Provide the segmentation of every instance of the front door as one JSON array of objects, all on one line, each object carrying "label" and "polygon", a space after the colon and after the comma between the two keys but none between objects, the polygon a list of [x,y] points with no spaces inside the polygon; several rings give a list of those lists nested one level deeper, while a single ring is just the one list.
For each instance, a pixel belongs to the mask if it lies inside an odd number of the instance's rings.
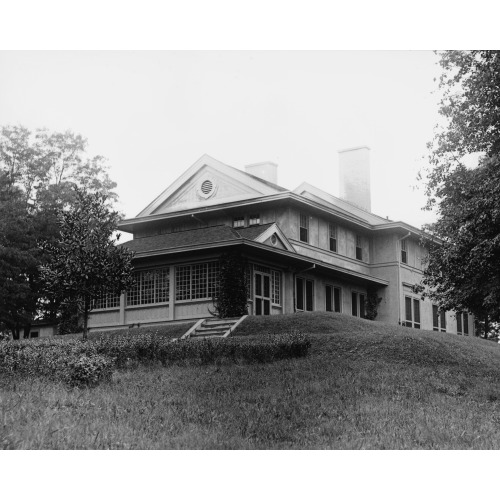
[{"label": "front door", "polygon": [[254,272],[254,280],[255,284],[254,291],[254,315],[270,315],[271,305],[270,276],[270,275],[265,273],[259,272]]}]

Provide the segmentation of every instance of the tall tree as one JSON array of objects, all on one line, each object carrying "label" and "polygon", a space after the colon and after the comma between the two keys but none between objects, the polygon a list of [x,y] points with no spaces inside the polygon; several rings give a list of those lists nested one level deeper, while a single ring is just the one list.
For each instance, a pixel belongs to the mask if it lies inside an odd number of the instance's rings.
[{"label": "tall tree", "polygon": [[[500,320],[500,199],[498,195],[500,191],[500,53],[496,51],[448,51],[439,54],[442,73],[439,85],[442,95],[439,112],[446,120],[446,126],[438,130],[430,146],[430,168],[427,173],[427,208],[437,208],[437,222],[426,227],[430,234],[437,237],[440,241],[429,245],[429,256],[423,282],[428,288],[427,294],[444,309],[469,310],[483,323],[483,330],[488,332],[490,322]],[[467,165],[467,157],[474,153],[478,159],[477,166],[471,167]]]},{"label": "tall tree", "polygon": [[[21,288],[29,287],[29,292],[19,296],[15,307],[11,304],[7,311],[5,302],[0,304],[0,317],[10,317],[23,322],[28,331],[31,322],[36,316],[54,320],[60,315],[60,304],[54,299],[48,300],[44,297],[40,286],[38,266],[46,262],[47,256],[39,246],[40,242],[53,243],[57,240],[58,234],[57,214],[59,210],[71,207],[76,201],[73,186],[78,186],[90,192],[106,195],[111,201],[116,201],[117,197],[113,190],[117,186],[108,176],[109,165],[103,156],[88,156],[87,151],[87,140],[81,136],[70,131],[62,133],[52,132],[42,129],[32,131],[22,126],[2,126],[0,130],[0,170],[3,186],[10,186],[8,191],[4,190],[4,196],[15,197],[16,201],[8,201],[15,204],[15,210],[8,216],[2,214],[4,224],[9,224],[11,228],[19,230],[19,238],[11,239],[10,248],[17,249],[17,254],[21,255],[29,250],[30,260],[18,260],[16,268],[17,279]],[[7,268],[5,252],[0,254],[0,267]],[[3,200],[3,211],[7,214],[6,199]],[[24,227],[29,224],[29,231]]]},{"label": "tall tree", "polygon": [[132,270],[132,254],[127,248],[115,245],[120,237],[112,237],[116,230],[119,214],[106,205],[106,196],[97,193],[90,194],[80,188],[75,188],[76,201],[71,210],[59,210],[60,237],[56,245],[46,245],[50,256],[49,263],[41,267],[41,276],[49,295],[58,299],[65,297],[78,302],[84,321],[83,337],[87,338],[89,312],[93,307],[93,301],[103,293],[119,294],[133,285]]}]

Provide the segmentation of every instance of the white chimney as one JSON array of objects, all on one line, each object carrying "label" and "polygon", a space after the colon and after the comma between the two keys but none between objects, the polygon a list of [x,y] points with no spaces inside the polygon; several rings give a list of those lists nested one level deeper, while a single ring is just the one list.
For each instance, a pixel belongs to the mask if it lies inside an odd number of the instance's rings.
[{"label": "white chimney", "polygon": [[247,165],[245,167],[245,171],[249,174],[255,176],[264,180],[272,183],[277,184],[277,171],[278,165],[272,162],[269,161]]},{"label": "white chimney", "polygon": [[371,212],[370,166],[370,150],[366,145],[354,148],[346,149],[338,151],[339,155],[339,197],[367,211]]}]

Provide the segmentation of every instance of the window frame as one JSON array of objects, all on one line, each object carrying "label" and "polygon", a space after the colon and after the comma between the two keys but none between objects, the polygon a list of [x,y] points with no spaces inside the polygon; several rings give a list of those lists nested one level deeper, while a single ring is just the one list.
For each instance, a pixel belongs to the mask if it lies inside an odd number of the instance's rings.
[{"label": "window frame", "polygon": [[309,216],[303,213],[299,213],[299,240],[302,242],[309,243]]},{"label": "window frame", "polygon": [[401,262],[404,264],[408,264],[408,257],[407,250],[406,239],[404,239],[400,241],[401,245]]},{"label": "window frame", "polygon": [[[315,295],[315,287],[314,280],[302,277],[303,276],[296,276],[294,285],[295,287],[295,307],[296,311],[305,312],[310,312],[314,311]],[[302,308],[299,308],[299,290],[302,301]],[[310,287],[311,294],[309,302],[308,298],[308,287]],[[301,280],[301,286],[299,287],[298,281]],[[307,308],[310,302],[311,308]]]},{"label": "window frame", "polygon": [[[333,312],[342,313],[342,289],[341,287],[329,284],[325,284],[325,310],[328,312]],[[330,302],[328,299],[328,291],[330,288]],[[338,301],[336,300],[337,298],[338,295]]]},{"label": "window frame", "polygon": [[353,292],[351,289],[351,316],[358,317],[362,319],[366,319],[366,312],[367,294],[365,293],[354,290]]},{"label": "window frame", "polygon": [[[149,306],[169,303],[170,283],[170,266],[163,267],[134,270],[135,286],[126,292],[126,299],[125,303],[126,307],[134,307]],[[151,283],[151,274],[153,274],[153,279],[152,292],[147,293],[148,301],[144,300],[142,292],[148,290],[143,284],[143,276],[147,276]],[[157,300],[162,296],[167,300]]]},{"label": "window frame", "polygon": [[363,256],[362,239],[360,235],[356,233],[355,238],[355,256],[356,260],[363,261]]},{"label": "window frame", "polygon": [[338,251],[337,241],[338,237],[338,227],[337,225],[333,223],[329,223],[328,227],[329,241],[329,250],[332,252],[337,253]]},{"label": "window frame", "polygon": [[[402,325],[404,326],[416,329],[421,329],[421,316],[420,299],[409,295],[405,295],[405,320]],[[408,310],[408,303],[410,304],[410,308]]]},{"label": "window frame", "polygon": [[[217,293],[219,285],[217,280],[218,274],[219,262],[215,260],[212,261],[200,262],[188,264],[183,264],[175,266],[175,289],[174,291],[176,303],[186,303],[213,300]],[[202,282],[205,285],[201,286]]]}]

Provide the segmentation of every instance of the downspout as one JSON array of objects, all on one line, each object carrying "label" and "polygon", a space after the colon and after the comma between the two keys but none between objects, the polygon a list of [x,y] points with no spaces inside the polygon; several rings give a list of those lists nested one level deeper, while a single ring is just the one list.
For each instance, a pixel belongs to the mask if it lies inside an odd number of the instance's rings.
[{"label": "downspout", "polygon": [[408,232],[408,234],[398,239],[397,257],[398,267],[398,299],[399,321],[399,325],[402,326],[401,318],[402,316],[402,303],[401,298],[402,294],[401,271],[401,242],[411,236],[411,232]]},{"label": "downspout", "polygon": [[[295,314],[297,312],[296,307],[296,290],[295,292],[296,286],[296,276],[297,272],[293,271],[293,309]],[[316,264],[311,265],[313,266],[301,270],[298,272],[302,273],[316,268]]]}]

